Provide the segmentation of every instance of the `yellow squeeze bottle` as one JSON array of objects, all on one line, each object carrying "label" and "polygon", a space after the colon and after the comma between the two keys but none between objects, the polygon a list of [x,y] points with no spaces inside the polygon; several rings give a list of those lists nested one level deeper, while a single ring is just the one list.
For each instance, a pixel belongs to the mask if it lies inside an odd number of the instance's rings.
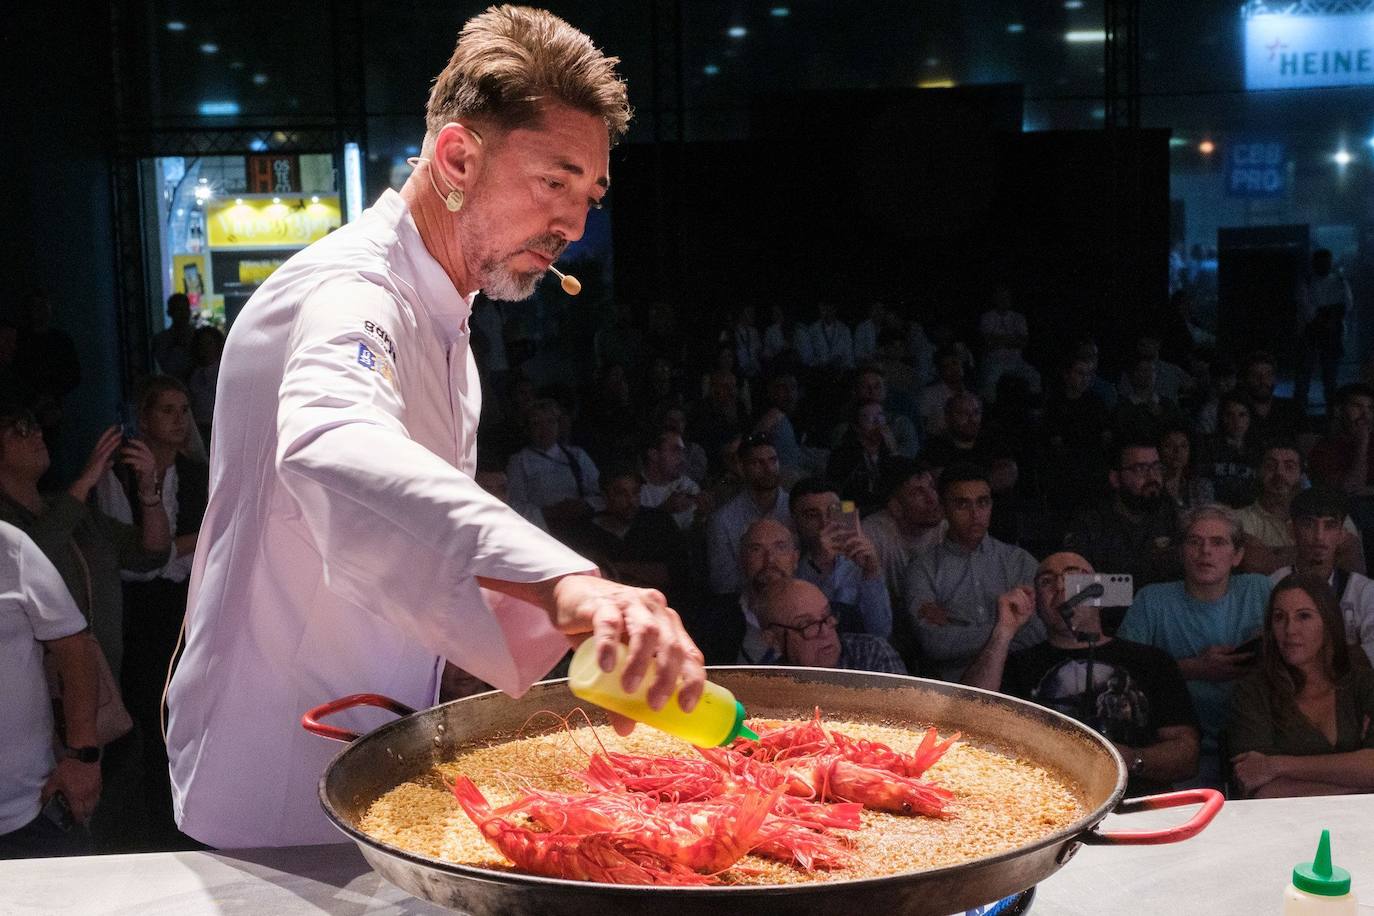
[{"label": "yellow squeeze bottle", "polygon": [[637,690],[626,694],[621,683],[622,673],[629,657],[626,645],[616,644],[617,660],[612,672],[603,671],[597,661],[596,640],[588,637],[575,651],[569,669],[569,688],[574,695],[598,706],[659,729],[701,747],[713,747],[728,744],[741,736],[755,740],[759,737],[744,725],[745,708],[727,689],[707,681],[701,699],[691,712],[684,712],[679,705],[676,689],[660,710],[651,709],[647,701],[647,692],[656,675],[652,663]]}]

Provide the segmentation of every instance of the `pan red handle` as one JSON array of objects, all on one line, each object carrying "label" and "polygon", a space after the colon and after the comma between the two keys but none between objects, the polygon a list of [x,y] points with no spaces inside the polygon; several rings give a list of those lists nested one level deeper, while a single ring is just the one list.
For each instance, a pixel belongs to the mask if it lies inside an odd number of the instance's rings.
[{"label": "pan red handle", "polygon": [[1224,798],[1221,792],[1208,788],[1198,788],[1131,799],[1121,803],[1113,813],[1124,814],[1196,804],[1203,805],[1188,821],[1180,825],[1164,829],[1147,831],[1122,831],[1098,832],[1092,829],[1081,836],[1082,843],[1093,845],[1154,845],[1178,842],[1191,838],[1207,826],[1223,806]]},{"label": "pan red handle", "polygon": [[379,694],[355,694],[340,698],[310,709],[302,716],[301,723],[306,730],[318,736],[347,743],[357,740],[361,735],[335,726],[323,724],[319,720],[324,717],[345,710],[362,706],[373,706],[394,712],[400,716],[408,716],[416,711],[400,702]]}]

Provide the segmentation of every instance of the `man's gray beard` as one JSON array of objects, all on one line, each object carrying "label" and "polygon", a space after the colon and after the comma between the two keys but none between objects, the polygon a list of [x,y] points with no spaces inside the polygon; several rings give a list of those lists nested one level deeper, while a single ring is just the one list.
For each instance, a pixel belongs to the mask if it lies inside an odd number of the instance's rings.
[{"label": "man's gray beard", "polygon": [[516,272],[498,262],[490,265],[483,265],[480,286],[482,292],[489,299],[505,301],[521,301],[531,296],[545,272],[522,273]]}]

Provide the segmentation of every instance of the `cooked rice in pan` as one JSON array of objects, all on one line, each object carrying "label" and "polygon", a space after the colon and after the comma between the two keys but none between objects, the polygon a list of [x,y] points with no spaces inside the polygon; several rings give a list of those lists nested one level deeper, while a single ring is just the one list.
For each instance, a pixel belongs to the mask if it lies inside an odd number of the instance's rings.
[{"label": "cooked rice in pan", "polygon": [[[1061,777],[1025,760],[960,742],[921,777],[950,790],[956,795],[946,819],[863,811],[860,831],[831,830],[834,835],[850,837],[855,841],[853,862],[842,869],[813,871],[749,855],[719,877],[727,884],[784,884],[877,877],[956,864],[1025,846],[1072,824],[1086,813],[1079,792]],[[631,754],[700,758],[686,742],[642,726],[626,739],[606,727],[581,727],[473,749],[384,795],[373,803],[357,826],[376,840],[407,851],[465,865],[502,870],[514,869],[484,839],[444,785],[461,773],[472,779],[495,807],[515,800],[528,787],[567,792],[585,792],[587,787],[571,774],[585,770],[589,755],[600,748]],[[883,742],[899,752],[913,752],[920,742],[924,731],[826,719],[825,726],[853,737]]]}]

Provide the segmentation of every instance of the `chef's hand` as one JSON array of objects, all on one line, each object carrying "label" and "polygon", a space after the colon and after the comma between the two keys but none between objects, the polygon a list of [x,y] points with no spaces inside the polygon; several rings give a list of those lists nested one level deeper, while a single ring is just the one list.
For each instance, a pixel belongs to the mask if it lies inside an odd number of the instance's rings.
[{"label": "chef's hand", "polygon": [[[559,579],[553,589],[555,626],[569,635],[590,632],[597,643],[597,659],[603,670],[612,670],[615,663],[615,643],[627,643],[629,659],[622,676],[622,685],[627,692],[638,689],[652,661],[657,672],[646,696],[650,706],[656,709],[664,705],[681,682],[677,701],[684,711],[690,711],[700,699],[705,681],[704,657],[688,635],[677,613],[669,607],[663,594],[657,590],[632,587],[593,576],[571,575]],[[616,723],[618,732],[627,733],[623,720]]]}]

